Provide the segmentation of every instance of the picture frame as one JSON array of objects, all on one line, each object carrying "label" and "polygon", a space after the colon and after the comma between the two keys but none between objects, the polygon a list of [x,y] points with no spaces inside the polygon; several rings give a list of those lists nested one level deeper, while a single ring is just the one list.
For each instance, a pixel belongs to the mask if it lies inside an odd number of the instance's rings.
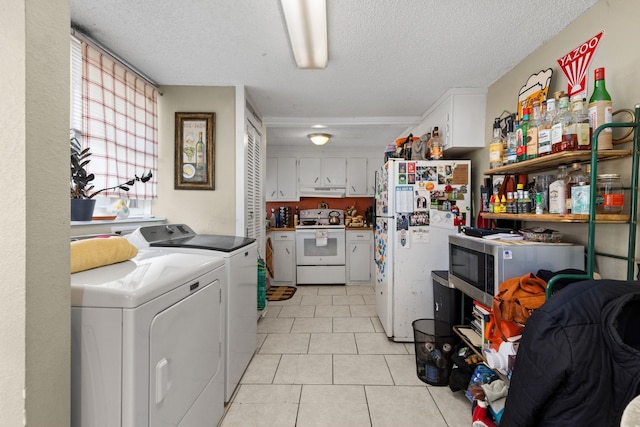
[{"label": "picture frame", "polygon": [[211,112],[196,113],[188,112],[175,112],[175,155],[174,188],[186,190],[215,190],[214,174],[215,170],[215,113]]}]

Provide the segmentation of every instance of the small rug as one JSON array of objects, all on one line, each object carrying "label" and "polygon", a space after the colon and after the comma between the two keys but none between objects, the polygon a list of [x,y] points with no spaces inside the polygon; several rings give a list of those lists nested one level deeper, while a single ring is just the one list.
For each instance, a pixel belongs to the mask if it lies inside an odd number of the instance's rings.
[{"label": "small rug", "polygon": [[271,286],[266,292],[266,296],[268,301],[282,301],[290,299],[295,293],[297,289],[296,287],[282,286]]}]

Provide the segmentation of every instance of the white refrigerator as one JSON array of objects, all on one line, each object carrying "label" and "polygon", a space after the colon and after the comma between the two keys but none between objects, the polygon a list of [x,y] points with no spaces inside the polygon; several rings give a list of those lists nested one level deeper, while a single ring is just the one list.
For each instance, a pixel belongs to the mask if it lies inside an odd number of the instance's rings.
[{"label": "white refrigerator", "polygon": [[458,232],[459,226],[469,226],[471,216],[471,165],[469,160],[411,161],[391,158],[376,175],[374,239],[375,243],[376,295],[376,310],[387,336],[395,341],[410,342],[414,340],[412,321],[423,318],[434,318],[434,304],[431,271],[448,269],[448,236]]}]

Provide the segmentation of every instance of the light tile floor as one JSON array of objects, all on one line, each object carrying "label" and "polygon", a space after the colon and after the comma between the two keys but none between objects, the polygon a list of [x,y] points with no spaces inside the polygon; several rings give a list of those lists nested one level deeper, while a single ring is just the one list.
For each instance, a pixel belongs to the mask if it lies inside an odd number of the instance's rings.
[{"label": "light tile floor", "polygon": [[220,427],[328,427],[383,427],[387,426],[420,427],[468,427],[471,423],[471,405],[462,392],[452,393],[448,387],[434,387],[421,382],[416,375],[413,343],[397,343],[388,339],[376,314],[374,289],[370,286],[301,286],[290,300],[279,302],[270,302],[265,316],[259,320],[257,350],[226,410]]}]

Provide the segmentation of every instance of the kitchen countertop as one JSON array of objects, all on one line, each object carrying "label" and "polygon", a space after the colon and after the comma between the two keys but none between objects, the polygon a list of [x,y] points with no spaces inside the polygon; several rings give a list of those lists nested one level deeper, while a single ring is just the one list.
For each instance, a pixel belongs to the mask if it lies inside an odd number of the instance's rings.
[{"label": "kitchen countertop", "polygon": [[[295,227],[281,227],[277,228],[267,228],[266,231],[267,233],[271,232],[288,231],[295,231]],[[346,230],[351,231],[368,230],[372,230],[372,226],[356,227],[354,227],[346,226]]]},{"label": "kitchen countertop", "polygon": [[267,228],[266,231],[267,233],[272,232],[280,232],[291,231],[295,231],[295,227],[275,227],[273,228]]}]

